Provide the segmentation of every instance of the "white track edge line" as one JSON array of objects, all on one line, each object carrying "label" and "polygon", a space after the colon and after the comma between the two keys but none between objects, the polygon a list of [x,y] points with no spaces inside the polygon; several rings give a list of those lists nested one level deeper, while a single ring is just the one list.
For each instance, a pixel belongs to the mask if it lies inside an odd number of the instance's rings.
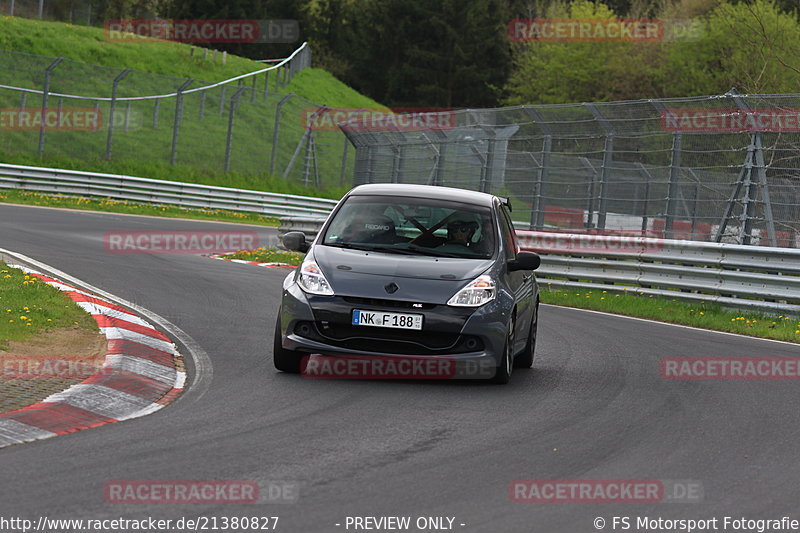
[{"label": "white track edge line", "polygon": [[656,320],[608,312],[561,305],[549,304],[542,303],[541,305],[563,309],[567,309],[580,311],[599,314],[615,317],[646,322],[650,323],[682,328],[703,332],[727,335],[739,337],[747,339],[784,344],[800,348],[800,344],[787,341],[745,335],[737,333],[714,330]]}]

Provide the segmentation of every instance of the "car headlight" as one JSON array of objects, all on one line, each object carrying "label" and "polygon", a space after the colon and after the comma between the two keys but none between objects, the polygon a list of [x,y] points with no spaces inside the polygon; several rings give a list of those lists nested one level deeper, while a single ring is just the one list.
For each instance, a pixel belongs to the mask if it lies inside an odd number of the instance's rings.
[{"label": "car headlight", "polygon": [[297,280],[301,288],[306,292],[313,295],[334,296],[333,290],[316,262],[307,260],[302,263]]},{"label": "car headlight", "polygon": [[496,294],[496,285],[494,280],[491,276],[485,275],[481,275],[457,292],[447,303],[446,305],[464,307],[478,307],[483,305],[494,299]]}]

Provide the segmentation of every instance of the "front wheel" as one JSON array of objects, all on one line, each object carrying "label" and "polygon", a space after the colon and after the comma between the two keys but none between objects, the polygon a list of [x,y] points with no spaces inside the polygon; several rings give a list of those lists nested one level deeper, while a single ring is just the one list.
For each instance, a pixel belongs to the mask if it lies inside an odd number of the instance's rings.
[{"label": "front wheel", "polygon": [[514,357],[512,348],[514,339],[514,321],[513,318],[509,326],[509,333],[504,348],[503,358],[500,365],[496,367],[496,372],[492,380],[493,383],[500,384],[507,384],[510,380],[514,365]]},{"label": "front wheel", "polygon": [[517,368],[528,368],[532,367],[534,361],[538,323],[539,302],[537,299],[533,312],[528,340],[524,349],[516,358],[513,365]]},{"label": "front wheel", "polygon": [[277,318],[275,327],[273,353],[273,362],[276,369],[288,373],[300,373],[301,358],[300,353],[290,350],[284,349],[282,345],[282,339],[280,321],[280,311]]}]

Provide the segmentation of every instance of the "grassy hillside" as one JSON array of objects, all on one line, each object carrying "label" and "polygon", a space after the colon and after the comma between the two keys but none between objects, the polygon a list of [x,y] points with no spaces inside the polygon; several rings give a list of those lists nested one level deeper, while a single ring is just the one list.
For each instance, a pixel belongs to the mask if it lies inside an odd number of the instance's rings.
[{"label": "grassy hillside", "polygon": [[[316,170],[306,163],[306,151],[300,143],[304,133],[303,112],[319,103],[333,107],[383,107],[353,90],[322,69],[309,68],[296,75],[286,87],[277,87],[277,73],[272,71],[265,93],[265,75],[257,76],[255,90],[249,80],[235,110],[231,143],[230,172],[225,172],[225,157],[231,97],[239,87],[235,84],[185,96],[175,165],[170,164],[176,99],[144,100],[117,104],[111,158],[105,159],[110,111],[108,102],[51,98],[49,105],[96,107],[105,121],[94,131],[46,131],[44,158],[37,157],[38,129],[27,131],[4,131],[0,159],[4,162],[80,169],[292,193],[338,196],[348,185],[355,152],[349,148],[344,177],[341,172],[344,138],[339,132],[315,132]],[[51,92],[103,97],[110,97],[112,80],[124,67],[134,69],[119,85],[119,98],[172,93],[187,78],[196,78],[190,89],[263,68],[263,64],[230,55],[225,65],[202,56],[202,50],[181,43],[161,42],[120,43],[106,41],[103,29],[8,17],[0,17],[0,49],[39,55],[22,56],[0,52],[0,84],[41,89],[44,69],[56,56],[75,60],[62,63],[52,72]],[[0,89],[0,107],[40,107],[41,96]],[[272,146],[276,107],[284,95],[277,92],[297,94],[281,108],[278,144],[273,163]]]},{"label": "grassy hillside", "polygon": [[[215,82],[264,68],[266,65],[236,56],[228,56],[226,64],[221,65],[221,53],[214,62],[212,50],[203,60],[203,49],[195,47],[193,56],[191,45],[164,41],[129,43],[112,42],[106,39],[103,29],[90,27],[4,16],[0,16],[0,49],[52,57],[63,57],[96,65],[119,68],[130,68],[138,71],[175,77],[194,78]],[[310,100],[324,105],[347,107],[369,107],[380,106],[375,101],[358,93],[337,80],[330,74],[319,69],[309,69],[292,81],[285,92],[293,92]]]}]

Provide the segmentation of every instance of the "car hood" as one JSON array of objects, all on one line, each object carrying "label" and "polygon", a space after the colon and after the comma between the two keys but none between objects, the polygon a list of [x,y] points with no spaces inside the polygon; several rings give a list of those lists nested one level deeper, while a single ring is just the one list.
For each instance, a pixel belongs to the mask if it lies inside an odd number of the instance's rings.
[{"label": "car hood", "polygon": [[[493,265],[493,259],[469,259],[443,258],[428,256],[415,256],[345,249],[320,245],[313,248],[314,259],[325,274],[335,293],[345,295],[372,298],[383,298],[426,301],[444,303],[467,281],[471,280],[482,274]],[[398,289],[394,292],[389,292],[385,288],[394,281]]]}]

